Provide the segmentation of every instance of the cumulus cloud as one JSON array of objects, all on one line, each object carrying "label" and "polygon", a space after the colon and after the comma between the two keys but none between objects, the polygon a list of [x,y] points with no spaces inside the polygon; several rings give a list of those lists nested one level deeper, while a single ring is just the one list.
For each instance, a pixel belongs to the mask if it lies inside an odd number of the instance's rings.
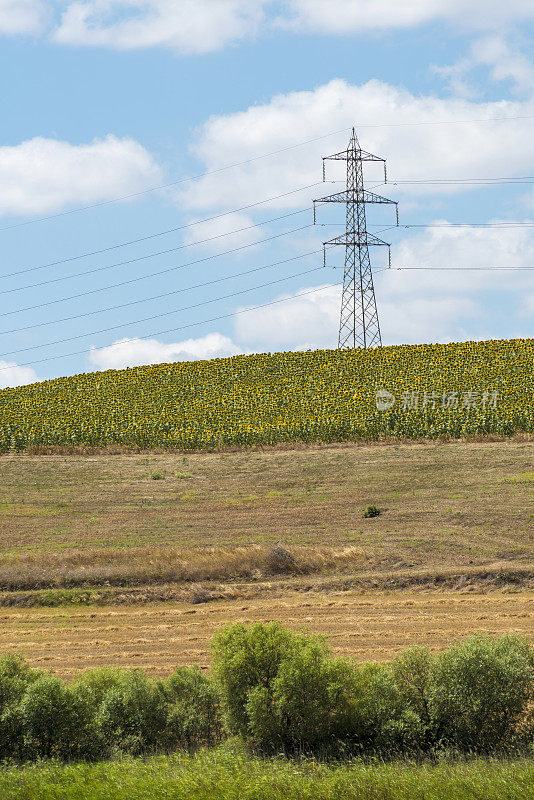
[{"label": "cumulus cloud", "polygon": [[452,24],[456,27],[465,27],[478,29],[491,28],[534,18],[534,8],[530,0],[511,0],[507,4],[496,0],[415,0],[400,2],[396,0],[328,0],[287,0],[288,13],[279,17],[279,24],[313,32],[343,34],[380,29],[411,28],[442,20]]},{"label": "cumulus cloud", "polygon": [[434,68],[435,72],[446,79],[452,91],[458,96],[471,97],[476,96],[476,89],[470,82],[469,78],[472,71],[481,66],[488,68],[492,79],[497,82],[502,81],[510,82],[513,92],[518,95],[532,96],[534,89],[534,63],[515,46],[511,46],[501,35],[492,35],[475,41],[471,46],[467,56],[448,66]]},{"label": "cumulus cloud", "polygon": [[[430,228],[408,237],[393,249],[393,269],[375,273],[375,283],[383,340],[385,344],[459,340],[472,337],[484,338],[491,327],[493,301],[514,295],[524,296],[518,313],[525,318],[534,314],[534,296],[531,292],[533,272],[529,271],[461,271],[467,267],[488,266],[519,267],[534,266],[534,229],[454,227],[439,221],[444,227]],[[295,293],[278,296],[279,304],[246,311],[238,309],[234,317],[234,340],[256,349],[310,349],[336,346],[341,298],[341,285],[330,285],[304,288]],[[413,267],[440,267],[444,271],[426,272]]]},{"label": "cumulus cloud", "polygon": [[0,0],[0,35],[34,34],[39,32],[43,25],[45,17],[45,8],[44,3],[39,0]]},{"label": "cumulus cloud", "polygon": [[99,370],[114,369],[157,363],[207,359],[232,356],[243,351],[229,338],[219,333],[211,333],[199,338],[193,338],[175,343],[162,343],[155,339],[123,338],[107,346],[100,348],[92,347],[89,354],[89,362]]},{"label": "cumulus cloud", "polygon": [[337,328],[342,288],[333,284],[292,293],[279,294],[275,300],[283,302],[263,308],[253,308],[241,307],[236,310],[234,317],[235,338],[249,347],[261,350],[304,349],[312,349],[335,346],[334,338],[337,334]]},{"label": "cumulus cloud", "polygon": [[134,140],[109,135],[102,139],[96,139],[89,144],[73,145],[68,142],[37,137],[17,145],[0,147],[0,214],[26,214],[55,212],[73,204],[84,204],[101,201],[142,190],[161,180],[160,169],[149,152]]},{"label": "cumulus cloud", "polygon": [[[172,48],[183,53],[204,53],[218,50],[237,41],[282,28],[304,33],[344,35],[362,32],[413,28],[442,21],[455,27],[479,30],[496,29],[534,19],[534,11],[531,0],[510,0],[507,4],[491,0],[415,0],[403,3],[392,0],[272,0],[143,0],[68,0],[54,35],[56,41],[72,45],[101,46],[124,50],[137,48],[160,47]],[[12,3],[30,3],[38,0],[11,0]]]},{"label": "cumulus cloud", "polygon": [[[389,290],[399,294],[424,293],[434,295],[450,294],[457,292],[477,293],[483,291],[525,291],[531,287],[533,273],[529,271],[497,270],[493,271],[461,269],[465,268],[506,267],[534,267],[534,228],[526,226],[522,228],[508,227],[506,221],[495,220],[489,223],[496,227],[455,227],[439,220],[434,224],[441,227],[430,227],[417,234],[408,237],[392,248],[392,270],[381,273],[381,280],[387,283]],[[443,271],[432,272],[409,269],[420,267],[440,267]]]},{"label": "cumulus cloud", "polygon": [[[315,182],[321,178],[321,157],[326,153],[346,147],[351,126],[356,123],[362,148],[387,157],[390,180],[438,179],[523,174],[525,164],[534,159],[534,138],[531,134],[532,120],[523,118],[534,115],[534,99],[519,101],[474,102],[464,98],[415,95],[405,89],[374,80],[358,86],[336,79],[313,90],[278,95],[265,104],[252,106],[245,111],[211,117],[199,131],[192,150],[210,172],[227,164],[298,144],[304,138],[311,139],[325,134],[325,119],[333,132],[345,128],[346,132],[277,154],[275,158],[258,159],[233,169],[231,182],[224,172],[208,175],[190,184],[181,197],[187,207],[197,212],[213,208],[231,208],[264,197],[278,195]],[[457,185],[400,185],[376,189],[400,197],[457,192]],[[288,207],[304,205],[312,198],[331,191],[330,186],[316,186],[273,202],[271,206]],[[378,165],[368,165],[367,177],[378,184],[382,179]],[[328,177],[342,179],[343,172],[337,163],[329,167]],[[503,117],[524,117],[499,123],[480,121]],[[376,126],[376,120],[391,127]]]},{"label": "cumulus cloud", "polygon": [[[284,299],[282,304],[259,309],[253,309],[244,314],[237,312],[234,320],[236,338],[258,350],[295,350],[337,347],[340,306],[342,289],[341,285],[302,288],[293,295],[281,295],[278,299]],[[413,343],[458,340],[468,337],[467,330],[472,330],[473,320],[481,316],[479,304],[472,298],[453,295],[446,297],[410,296],[403,294],[396,295],[377,281],[377,291],[383,344]]]},{"label": "cumulus cloud", "polygon": [[54,36],[57,42],[77,45],[104,46],[124,50],[158,46],[173,48],[184,53],[205,53],[218,50],[228,44],[256,34],[263,20],[263,8],[266,0],[182,0],[178,3],[174,0],[84,0],[69,3]]},{"label": "cumulus cloud", "polygon": [[254,224],[253,220],[247,215],[240,213],[231,213],[217,219],[208,221],[191,222],[185,233],[184,240],[187,245],[198,243],[205,250],[215,253],[226,251],[234,247],[247,246],[260,241],[262,237],[262,232],[260,227]]},{"label": "cumulus cloud", "polygon": [[20,366],[13,362],[8,362],[0,359],[0,389],[30,384],[38,381],[37,375],[33,368],[29,367]]}]

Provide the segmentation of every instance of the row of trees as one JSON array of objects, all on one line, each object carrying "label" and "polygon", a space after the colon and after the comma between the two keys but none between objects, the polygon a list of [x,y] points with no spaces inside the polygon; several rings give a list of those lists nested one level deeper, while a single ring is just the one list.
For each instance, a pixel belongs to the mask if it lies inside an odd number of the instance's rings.
[{"label": "row of trees", "polygon": [[258,751],[269,753],[305,753],[328,756],[431,754],[441,750],[493,753],[534,747],[534,651],[522,638],[508,636],[498,638],[478,636],[458,642],[436,656],[424,648],[408,648],[389,664],[354,665],[331,657],[323,640],[314,636],[293,633],[277,623],[249,625],[234,624],[220,631],[213,640],[213,672],[209,678],[195,668],[180,668],[165,680],[151,680],[140,670],[101,669],[87,672],[76,682],[66,683],[51,674],[32,669],[23,659],[10,655],[0,659],[0,759],[102,759],[126,752],[133,755],[212,745],[229,735],[237,735]]}]

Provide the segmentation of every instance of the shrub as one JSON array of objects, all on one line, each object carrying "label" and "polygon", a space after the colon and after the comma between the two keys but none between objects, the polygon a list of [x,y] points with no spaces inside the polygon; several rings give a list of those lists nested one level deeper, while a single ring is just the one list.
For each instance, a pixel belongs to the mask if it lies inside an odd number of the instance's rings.
[{"label": "shrub", "polygon": [[321,751],[325,754],[339,754],[359,741],[362,728],[361,710],[358,703],[359,689],[356,671],[342,661],[329,659],[325,647],[319,641],[311,641],[282,662],[271,689],[261,685],[250,692],[247,707],[251,739],[265,751],[273,750],[314,752]]},{"label": "shrub", "polygon": [[90,706],[79,696],[56,677],[48,674],[43,674],[28,686],[20,702],[19,709],[24,738],[24,754],[30,757],[45,758],[55,757],[64,759],[91,755],[98,749],[96,731],[93,725]]},{"label": "shrub", "polygon": [[168,746],[179,746],[189,748],[213,744],[223,738],[224,730],[219,697],[213,682],[203,675],[198,667],[188,668],[180,667],[163,682],[163,689],[168,705],[167,722]]},{"label": "shrub", "polygon": [[120,685],[124,672],[118,668],[108,667],[102,667],[89,670],[83,673],[81,677],[73,684],[73,688],[81,694],[85,695],[88,701],[96,711],[102,702],[107,692],[112,688]]},{"label": "shrub", "polygon": [[229,731],[246,737],[250,734],[247,707],[250,692],[261,687],[271,690],[282,661],[297,650],[305,642],[305,637],[294,635],[275,621],[266,625],[258,623],[249,627],[238,623],[224,628],[215,635],[212,644],[214,673],[219,683]]},{"label": "shrub", "polygon": [[154,480],[161,480],[165,479],[165,472],[155,471],[151,473],[151,479]]},{"label": "shrub", "polygon": [[140,670],[132,670],[121,673],[117,682],[113,682],[104,695],[97,713],[96,722],[101,735],[109,746],[116,750],[135,755],[152,752],[167,747],[167,706],[162,685],[158,680],[152,684]]},{"label": "shrub", "polygon": [[447,745],[463,751],[487,751],[505,749],[517,742],[527,717],[529,705],[534,699],[534,654],[526,642],[518,637],[504,636],[499,638],[478,635],[455,644],[438,656],[432,671],[430,701],[431,711],[438,734]]},{"label": "shrub", "polygon": [[18,756],[22,750],[23,734],[22,722],[19,707],[20,702],[28,686],[40,677],[40,671],[31,669],[21,656],[9,654],[0,659],[0,759]]},{"label": "shrub", "polygon": [[317,637],[290,633],[277,622],[266,625],[256,624],[248,628],[240,624],[233,625],[217,634],[214,645],[214,667],[220,684],[230,730],[239,733],[246,739],[266,751],[281,750],[285,751],[327,749],[339,749],[342,742],[355,742],[360,736],[362,723],[357,672],[344,662],[329,659],[326,645]]},{"label": "shrub", "polygon": [[365,716],[367,724],[365,745],[375,751],[384,754],[393,754],[425,750],[433,745],[433,724],[429,712],[429,685],[432,657],[429,651],[424,648],[413,647],[406,650],[394,659],[391,664],[380,665],[368,665],[363,668],[364,683],[363,692],[365,699]]},{"label": "shrub", "polygon": [[364,518],[371,518],[380,515],[380,510],[377,506],[373,505],[368,505],[365,509],[363,515]]}]

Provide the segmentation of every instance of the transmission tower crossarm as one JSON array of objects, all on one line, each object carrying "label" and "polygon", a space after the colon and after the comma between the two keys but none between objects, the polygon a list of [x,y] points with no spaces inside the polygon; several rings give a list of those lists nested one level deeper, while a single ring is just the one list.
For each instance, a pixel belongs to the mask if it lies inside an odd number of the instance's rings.
[{"label": "transmission tower crossarm", "polygon": [[365,237],[358,237],[356,240],[352,233],[345,233],[331,239],[323,243],[324,246],[333,245],[353,245],[357,247],[376,246],[385,246],[390,247],[390,243],[386,242],[367,232]]},{"label": "transmission tower crossarm", "polygon": [[[367,161],[380,162],[385,163],[386,159],[382,158],[363,150],[359,149],[355,151],[358,153],[358,158],[363,161]],[[353,152],[353,151],[349,149],[329,156],[323,157],[323,161],[330,160],[348,160]]]},{"label": "transmission tower crossarm", "polygon": [[[313,200],[313,204],[322,203],[330,203],[337,202],[344,203],[351,202],[353,198],[351,192],[345,190],[334,194]],[[397,205],[397,201],[396,201],[383,197],[368,190],[363,190],[363,194],[362,201],[366,203],[383,204],[393,204]]]}]

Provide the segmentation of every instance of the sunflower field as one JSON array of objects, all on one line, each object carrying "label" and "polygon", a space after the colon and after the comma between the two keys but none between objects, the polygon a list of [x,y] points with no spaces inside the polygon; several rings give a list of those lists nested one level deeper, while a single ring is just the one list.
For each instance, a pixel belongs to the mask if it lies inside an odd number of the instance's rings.
[{"label": "sunflower field", "polygon": [[371,350],[324,350],[250,355],[204,361],[170,363],[78,375],[0,391],[0,451],[59,446],[122,446],[148,449],[153,447],[192,449],[298,441],[376,440],[383,437],[416,438],[444,438],[492,434],[509,435],[518,431],[534,433],[534,339],[517,339],[447,344],[385,347]]}]

